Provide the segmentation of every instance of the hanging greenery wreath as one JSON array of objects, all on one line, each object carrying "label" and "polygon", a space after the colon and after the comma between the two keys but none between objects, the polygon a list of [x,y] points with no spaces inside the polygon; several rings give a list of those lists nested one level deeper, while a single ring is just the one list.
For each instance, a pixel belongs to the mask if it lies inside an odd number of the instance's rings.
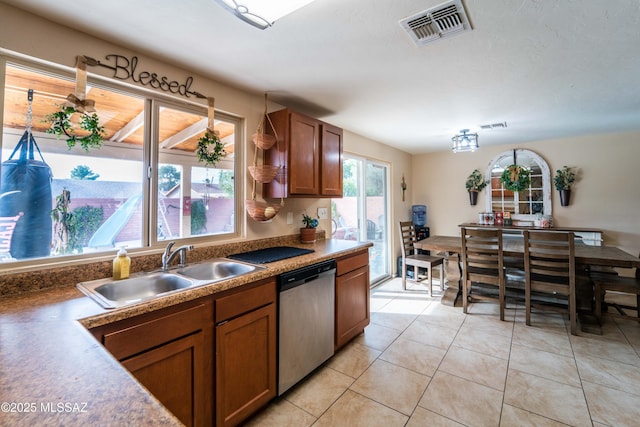
[{"label": "hanging greenery wreath", "polygon": [[[96,113],[89,114],[85,112],[81,112],[70,106],[61,106],[59,111],[50,114],[45,117],[45,122],[52,123],[51,127],[45,131],[46,133],[55,135],[59,138],[65,136],[68,148],[71,149],[78,143],[86,152],[91,148],[98,148],[102,146],[104,142],[104,127],[100,125],[98,117]],[[90,133],[84,136],[77,136],[73,124],[70,119],[76,113],[80,113],[80,129]]]},{"label": "hanging greenery wreath", "polygon": [[199,161],[203,162],[208,166],[214,166],[227,154],[223,144],[220,139],[214,132],[207,130],[204,136],[199,139],[196,153]]},{"label": "hanging greenery wreath", "polygon": [[521,192],[529,187],[531,182],[530,170],[525,167],[514,164],[507,167],[502,174],[500,180],[504,185],[505,189],[517,192]]}]

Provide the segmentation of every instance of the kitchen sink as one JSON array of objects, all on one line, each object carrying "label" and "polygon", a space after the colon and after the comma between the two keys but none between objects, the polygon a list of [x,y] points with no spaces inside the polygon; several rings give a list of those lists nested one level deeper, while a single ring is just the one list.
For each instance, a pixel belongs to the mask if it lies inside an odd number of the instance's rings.
[{"label": "kitchen sink", "polygon": [[204,262],[184,267],[177,270],[179,274],[198,280],[213,282],[231,278],[264,269],[265,267],[227,259],[215,259],[213,260]]},{"label": "kitchen sink", "polygon": [[192,287],[199,283],[187,277],[171,273],[163,272],[156,272],[133,277],[127,279],[114,281],[110,279],[105,279],[89,282],[78,283],[77,287],[84,293],[105,308],[115,308],[136,303],[176,291]]},{"label": "kitchen sink", "polygon": [[167,271],[159,271],[137,275],[123,280],[102,279],[88,282],[82,282],[77,285],[78,289],[91,298],[100,305],[106,308],[117,308],[137,303],[174,292],[205,285],[264,269],[266,268],[247,263],[220,258]]}]

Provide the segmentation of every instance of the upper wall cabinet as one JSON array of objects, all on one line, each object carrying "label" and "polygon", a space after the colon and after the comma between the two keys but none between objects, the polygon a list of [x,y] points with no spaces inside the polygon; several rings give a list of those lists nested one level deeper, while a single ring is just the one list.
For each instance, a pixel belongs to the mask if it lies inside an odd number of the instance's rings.
[{"label": "upper wall cabinet", "polygon": [[263,191],[263,196],[272,198],[287,197],[342,197],[342,169],[343,131],[339,128],[310,117],[285,109],[269,114],[270,123],[267,119],[267,133],[277,136],[278,143],[264,153],[264,165],[272,165],[283,166],[276,177],[272,182],[264,184]]}]

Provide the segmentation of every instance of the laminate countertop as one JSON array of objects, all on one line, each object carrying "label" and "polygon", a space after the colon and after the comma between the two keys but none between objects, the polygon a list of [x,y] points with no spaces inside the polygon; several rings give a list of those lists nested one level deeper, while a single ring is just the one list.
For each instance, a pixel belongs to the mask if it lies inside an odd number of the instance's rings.
[{"label": "laminate countertop", "polygon": [[133,425],[174,426],[182,424],[139,383],[101,344],[96,341],[87,329],[135,316],[187,301],[237,288],[249,283],[321,261],[351,254],[370,247],[371,243],[327,239],[298,246],[313,249],[313,253],[267,264],[266,269],[220,282],[191,289],[120,309],[106,310],[80,292],[74,284],[2,298],[0,305],[0,425],[23,426],[57,425],[72,426],[112,426]]}]

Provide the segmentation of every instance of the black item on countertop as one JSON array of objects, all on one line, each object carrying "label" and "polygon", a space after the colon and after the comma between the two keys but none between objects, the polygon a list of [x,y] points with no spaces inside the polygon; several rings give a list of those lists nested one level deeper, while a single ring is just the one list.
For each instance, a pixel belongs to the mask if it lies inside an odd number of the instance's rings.
[{"label": "black item on countertop", "polygon": [[269,248],[261,249],[248,252],[233,254],[228,256],[228,258],[256,264],[261,264],[273,262],[306,254],[313,253],[314,250],[309,249],[285,246],[278,246]]}]

